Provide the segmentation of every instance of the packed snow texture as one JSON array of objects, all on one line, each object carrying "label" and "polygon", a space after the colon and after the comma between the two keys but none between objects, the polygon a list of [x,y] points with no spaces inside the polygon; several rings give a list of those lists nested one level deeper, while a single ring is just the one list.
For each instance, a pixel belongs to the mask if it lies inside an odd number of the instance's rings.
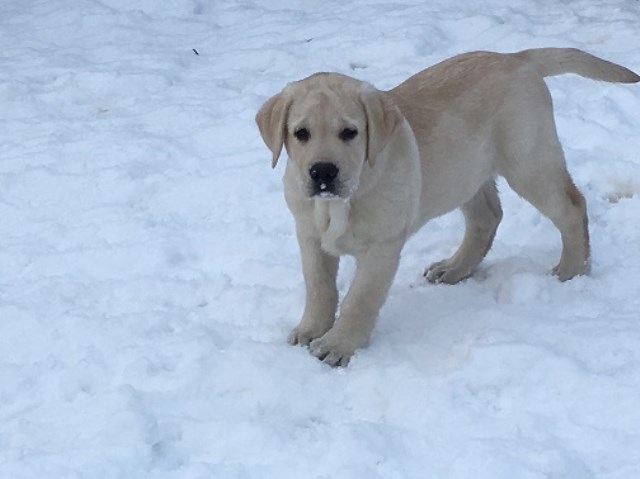
[{"label": "packed snow texture", "polygon": [[[283,160],[275,172],[253,120],[258,107],[287,83],[317,71],[339,71],[388,89],[422,68],[458,53],[480,49],[506,52],[541,46],[575,46],[639,71],[640,4],[637,0],[434,1],[108,0],[3,0],[0,17],[0,478],[11,479],[217,478],[222,479],[344,478],[631,479],[640,473],[640,86],[601,83],[569,75],[548,80],[569,168],[588,202],[593,257],[592,274],[562,284],[549,274],[560,255],[560,238],[552,224],[500,182],[505,214],[493,248],[474,277],[456,286],[424,284],[423,267],[452,253],[463,235],[462,217],[456,212],[432,221],[406,245],[400,269],[369,346],[356,354],[347,369],[332,369],[284,340],[302,312],[304,292],[293,222],[282,197]],[[339,283],[343,294],[355,267],[349,258],[343,260]]]}]

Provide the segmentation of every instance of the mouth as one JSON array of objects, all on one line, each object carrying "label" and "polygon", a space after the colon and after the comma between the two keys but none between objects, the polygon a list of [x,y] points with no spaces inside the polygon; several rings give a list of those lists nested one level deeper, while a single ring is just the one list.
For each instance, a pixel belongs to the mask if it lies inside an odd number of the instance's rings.
[{"label": "mouth", "polygon": [[307,191],[310,198],[316,198],[324,200],[347,200],[353,192],[342,183],[338,182],[339,183],[325,184],[322,183],[318,184],[309,183],[308,186]]},{"label": "mouth", "polygon": [[323,197],[329,197],[338,196],[338,189],[333,183],[329,184],[325,183],[317,183],[312,185],[313,195]]},{"label": "mouth", "polygon": [[337,199],[342,197],[334,193],[325,191],[322,191],[311,196],[316,197],[318,197],[317,198],[330,200],[331,199]]},{"label": "mouth", "polygon": [[312,198],[317,198],[329,200],[332,199],[341,199],[342,197],[343,196],[333,191],[312,191],[309,196]]},{"label": "mouth", "polygon": [[309,182],[307,186],[307,190],[310,197],[316,197],[326,199],[338,198],[342,196],[341,193],[342,188],[338,182]]},{"label": "mouth", "polygon": [[334,199],[339,199],[346,200],[352,195],[357,188],[357,182],[348,182],[338,181],[326,183],[319,182],[317,183],[312,181],[307,183],[306,187],[307,195],[311,198],[317,198],[329,200]]}]

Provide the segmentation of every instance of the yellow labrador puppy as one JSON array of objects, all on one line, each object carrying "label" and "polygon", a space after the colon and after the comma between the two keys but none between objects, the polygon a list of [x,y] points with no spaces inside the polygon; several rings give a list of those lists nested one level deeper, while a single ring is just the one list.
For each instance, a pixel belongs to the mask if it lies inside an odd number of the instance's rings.
[{"label": "yellow labrador puppy", "polygon": [[[418,73],[390,91],[379,91],[372,85],[341,74],[319,73],[288,85],[259,109],[256,119],[262,137],[272,153],[274,168],[284,146],[289,156],[284,177],[285,198],[295,220],[306,287],[306,303],[300,323],[288,337],[291,344],[309,345],[312,354],[330,365],[346,365],[355,350],[366,344],[393,280],[405,240],[429,220],[459,207],[464,214],[466,231],[461,245],[452,257],[431,265],[424,273],[430,282],[455,283],[471,275],[491,246],[502,212],[495,184],[496,175],[503,175],[512,188],[552,221],[561,233],[562,254],[553,272],[561,281],[589,272],[589,240],[585,202],[568,173],[554,123],[551,97],[543,77],[571,73],[602,81],[631,83],[640,81],[640,77],[628,69],[575,49],[543,48],[508,54],[477,52],[456,56]],[[357,261],[355,276],[336,319],[338,300],[336,277],[340,255],[353,255]]]}]

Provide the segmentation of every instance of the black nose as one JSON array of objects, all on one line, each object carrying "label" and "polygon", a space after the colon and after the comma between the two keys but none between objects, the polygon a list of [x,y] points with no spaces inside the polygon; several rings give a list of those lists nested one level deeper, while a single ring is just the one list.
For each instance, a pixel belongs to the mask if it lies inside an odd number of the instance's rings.
[{"label": "black nose", "polygon": [[335,164],[323,162],[319,162],[312,165],[309,171],[310,176],[314,183],[319,184],[323,184],[328,187],[335,179],[338,175],[339,170]]}]

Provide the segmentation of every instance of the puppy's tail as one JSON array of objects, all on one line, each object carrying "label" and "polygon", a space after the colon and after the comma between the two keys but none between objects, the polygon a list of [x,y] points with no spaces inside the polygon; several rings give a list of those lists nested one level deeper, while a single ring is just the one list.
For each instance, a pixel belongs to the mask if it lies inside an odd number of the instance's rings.
[{"label": "puppy's tail", "polygon": [[567,73],[573,73],[584,77],[608,82],[625,83],[635,83],[640,81],[640,76],[627,68],[597,57],[575,48],[542,48],[525,50],[512,55],[534,65],[537,70],[545,77],[559,75]]}]

